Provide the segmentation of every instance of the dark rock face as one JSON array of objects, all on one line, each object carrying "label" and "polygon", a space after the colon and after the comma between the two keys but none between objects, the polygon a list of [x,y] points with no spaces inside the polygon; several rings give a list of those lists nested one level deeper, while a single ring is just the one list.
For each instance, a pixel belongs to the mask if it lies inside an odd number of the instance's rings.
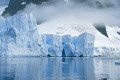
[{"label": "dark rock face", "polygon": [[106,31],[106,27],[105,24],[101,23],[96,23],[98,24],[93,24],[93,25],[99,32],[107,37],[108,37],[108,35]]},{"label": "dark rock face", "polygon": [[119,34],[120,36],[120,32],[116,32]]},{"label": "dark rock face", "polygon": [[[25,8],[27,4],[32,3],[37,4],[41,4],[43,2],[47,2],[49,0],[10,0],[10,1],[7,8],[5,10],[2,15],[3,16],[5,17],[7,14],[11,15],[11,16],[15,14],[20,10],[24,9]],[[23,4],[21,3],[25,2],[25,4]]]},{"label": "dark rock face", "polygon": [[[63,4],[67,1],[63,0],[10,0],[10,1],[7,8],[5,10],[2,15],[2,16],[7,17],[9,14],[11,16],[16,14],[18,11],[23,10],[26,6],[26,5],[31,3],[39,5],[43,3],[44,2],[46,2],[48,4],[60,3]],[[76,5],[79,4],[85,5],[90,7],[94,7],[92,6],[99,8],[109,7],[113,7],[115,5],[111,2],[109,1],[111,0],[106,1],[108,2],[102,2],[101,0],[97,1],[99,0],[67,0],[70,2],[75,2]],[[114,0],[116,1],[118,0]],[[25,1],[25,5],[24,3]]]}]

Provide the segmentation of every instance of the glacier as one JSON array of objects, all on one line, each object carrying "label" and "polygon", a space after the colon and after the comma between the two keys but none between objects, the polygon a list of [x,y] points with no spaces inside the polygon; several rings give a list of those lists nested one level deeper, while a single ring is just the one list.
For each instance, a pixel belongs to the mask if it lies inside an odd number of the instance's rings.
[{"label": "glacier", "polygon": [[76,23],[75,19],[73,22],[66,22],[66,25],[64,20],[64,22],[60,22],[56,20],[52,20],[38,25],[37,26],[36,19],[31,13],[27,14],[28,13],[21,13],[23,14],[19,14],[6,18],[0,17],[0,56],[6,56],[10,57],[17,56],[43,56],[54,57],[58,56],[67,57],[73,57],[80,56],[78,57],[101,56],[120,56],[119,51],[120,53],[120,45],[119,47],[120,41],[120,36],[118,32],[120,32],[120,28],[118,26],[110,27],[106,25],[106,31],[108,35],[108,37],[105,36],[98,31],[94,26],[90,24],[85,24],[87,25]]},{"label": "glacier", "polygon": [[5,19],[1,17],[0,20],[0,56],[36,56],[61,56],[65,57],[80,56],[93,56],[94,41],[95,37],[91,34],[85,32],[82,34],[78,36],[65,35],[63,36],[51,34],[39,34],[38,31],[37,27],[36,20],[32,14],[31,13],[29,14],[24,13],[22,14],[15,15],[11,17],[9,17]]}]

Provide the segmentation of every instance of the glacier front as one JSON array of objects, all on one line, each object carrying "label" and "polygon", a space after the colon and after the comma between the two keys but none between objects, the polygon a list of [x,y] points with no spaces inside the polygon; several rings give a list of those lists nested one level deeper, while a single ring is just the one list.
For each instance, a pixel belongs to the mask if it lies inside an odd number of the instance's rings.
[{"label": "glacier front", "polygon": [[78,36],[65,35],[63,36],[51,34],[39,34],[38,31],[37,27],[36,20],[32,14],[28,14],[24,13],[23,14],[19,14],[11,17],[9,17],[5,19],[1,17],[0,20],[0,56],[20,56],[61,56],[65,57],[80,56],[93,56],[94,42],[95,36],[94,36],[90,34],[85,32]]},{"label": "glacier front", "polygon": [[119,31],[120,33],[120,28],[117,26],[112,27],[105,25],[106,29],[106,34],[109,36],[107,37],[100,32],[91,24],[86,24],[86,25],[79,23],[77,23],[77,21],[68,22],[66,19],[67,22],[63,22],[58,19],[59,20],[53,20],[45,22],[37,26],[36,19],[31,13],[29,14],[23,13],[21,14],[16,15],[6,18],[0,17],[0,56],[50,56],[61,56],[65,57],[80,56],[80,57],[85,56],[120,56],[119,51],[120,53],[120,36]]}]

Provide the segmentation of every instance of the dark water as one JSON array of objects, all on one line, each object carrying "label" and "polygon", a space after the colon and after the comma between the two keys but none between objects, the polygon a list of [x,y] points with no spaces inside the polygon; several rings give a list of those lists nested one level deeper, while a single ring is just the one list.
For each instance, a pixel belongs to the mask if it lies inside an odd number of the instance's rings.
[{"label": "dark water", "polygon": [[120,62],[120,58],[81,58],[77,57],[71,58],[51,57],[43,57],[41,58],[10,58],[4,59],[6,58],[0,58],[0,80],[120,80],[120,66],[119,64],[115,64],[115,62]]}]

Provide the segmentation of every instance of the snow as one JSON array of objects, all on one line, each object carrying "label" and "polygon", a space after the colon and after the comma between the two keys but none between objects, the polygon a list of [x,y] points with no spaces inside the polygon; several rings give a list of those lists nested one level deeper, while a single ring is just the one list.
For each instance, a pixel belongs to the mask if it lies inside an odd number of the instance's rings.
[{"label": "snow", "polygon": [[9,0],[0,0],[0,16],[4,11],[7,6],[8,7]]},{"label": "snow", "polygon": [[0,0],[0,6],[4,6],[8,5],[10,0]]},{"label": "snow", "polygon": [[23,5],[24,5],[27,3],[25,2],[20,3]]},{"label": "snow", "polygon": [[42,4],[46,4],[46,2],[42,2]]},{"label": "snow", "polygon": [[1,15],[7,6],[6,5],[4,6],[0,6],[0,15]]}]

